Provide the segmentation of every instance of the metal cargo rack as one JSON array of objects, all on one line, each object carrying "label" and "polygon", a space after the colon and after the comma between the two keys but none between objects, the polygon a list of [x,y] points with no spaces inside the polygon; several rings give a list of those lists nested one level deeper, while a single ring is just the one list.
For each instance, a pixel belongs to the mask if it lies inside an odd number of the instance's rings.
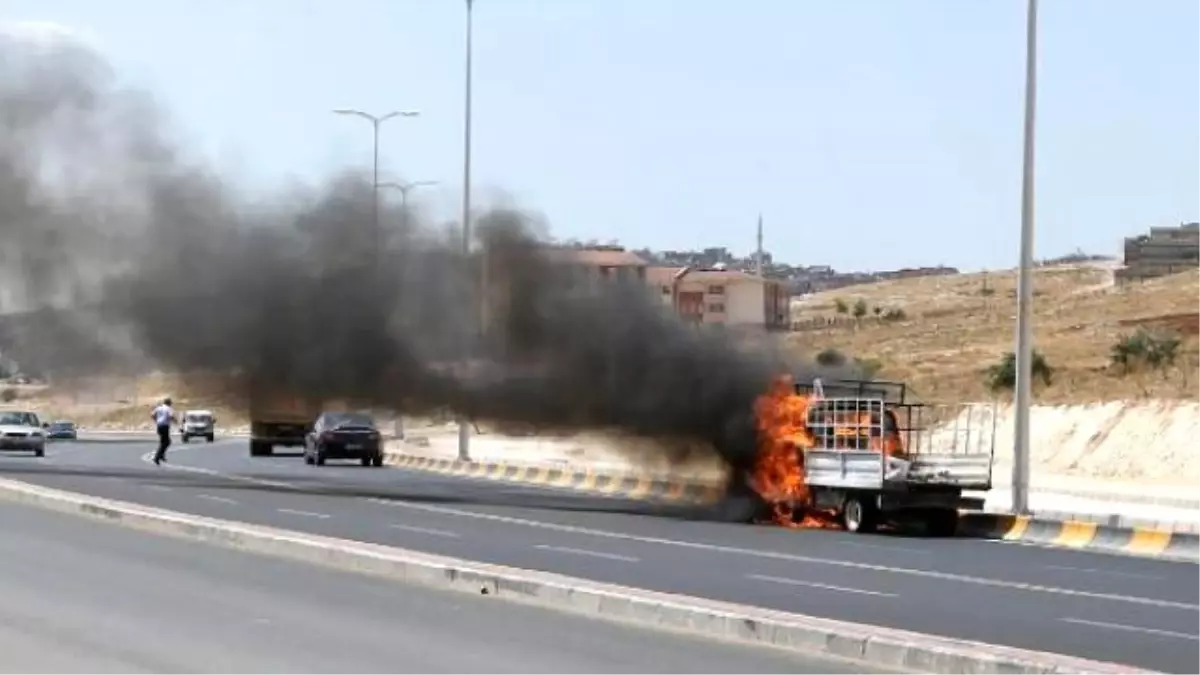
[{"label": "metal cargo rack", "polygon": [[[970,406],[951,406],[952,418],[939,414],[936,408],[915,400],[905,383],[867,380],[815,380],[810,384],[796,384],[796,393],[812,397],[806,422],[814,446],[802,449],[805,477],[817,507],[837,509],[849,530],[871,529],[882,516],[916,516],[936,531],[953,530],[959,508],[982,508],[982,499],[963,497],[962,492],[990,490],[996,418],[994,406],[989,417]],[[903,450],[887,447],[899,440]],[[926,429],[927,418],[934,427]]]}]

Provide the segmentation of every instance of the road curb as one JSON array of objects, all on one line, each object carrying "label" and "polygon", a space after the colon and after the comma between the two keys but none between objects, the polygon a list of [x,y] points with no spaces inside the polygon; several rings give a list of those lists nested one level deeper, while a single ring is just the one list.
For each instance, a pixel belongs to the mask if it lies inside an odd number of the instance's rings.
[{"label": "road curb", "polygon": [[1200,534],[1157,528],[1112,526],[1081,520],[1007,514],[971,513],[961,514],[959,531],[961,535],[1082,550],[1107,552],[1185,562],[1200,562]]},{"label": "road curb", "polygon": [[8,479],[0,479],[0,498],[167,535],[379,576],[399,581],[527,603],[610,620],[807,653],[852,659],[898,670],[935,673],[1144,673],[1153,671],[1065,656],[841,622],[698,598],[652,592],[551,574],[472,562],[381,546],[191,515],[47,488]]},{"label": "road curb", "polygon": [[568,469],[533,465],[498,462],[466,462],[393,452],[385,452],[385,461],[388,465],[450,475],[502,481],[572,490],[595,496],[698,505],[713,505],[725,496],[725,487],[714,483],[673,479],[629,473]]}]

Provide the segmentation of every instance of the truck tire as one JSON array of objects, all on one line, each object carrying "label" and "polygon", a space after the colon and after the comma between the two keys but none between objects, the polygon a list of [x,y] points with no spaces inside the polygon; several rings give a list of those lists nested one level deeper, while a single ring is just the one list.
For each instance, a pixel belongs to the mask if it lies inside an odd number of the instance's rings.
[{"label": "truck tire", "polygon": [[372,458],[371,463],[373,467],[382,467],[384,462],[384,457],[381,455],[377,455]]},{"label": "truck tire", "polygon": [[959,516],[957,509],[930,509],[925,515],[923,520],[928,534],[933,537],[943,538],[956,536]]},{"label": "truck tire", "polygon": [[846,531],[854,533],[870,533],[876,530],[878,523],[878,512],[874,503],[868,496],[851,494],[846,498],[841,511],[841,519]]},{"label": "truck tire", "polygon": [[363,467],[370,467],[372,463],[372,458],[368,456],[369,457],[364,457],[359,461]]},{"label": "truck tire", "polygon": [[251,440],[250,443],[250,455],[254,457],[267,456],[272,455],[272,449],[271,444],[259,441]]},{"label": "truck tire", "polygon": [[209,433],[206,437],[206,441],[209,443],[213,443],[214,441],[214,434]]}]

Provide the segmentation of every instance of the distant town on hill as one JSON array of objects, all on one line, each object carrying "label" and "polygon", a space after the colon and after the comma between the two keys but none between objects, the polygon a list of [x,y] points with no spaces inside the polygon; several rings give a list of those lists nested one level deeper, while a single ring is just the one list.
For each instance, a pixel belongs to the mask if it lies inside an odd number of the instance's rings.
[{"label": "distant town on hill", "polygon": [[[839,271],[828,265],[798,265],[774,259],[770,252],[764,250],[762,254],[763,276],[784,280],[790,293],[797,295],[861,284],[893,279],[960,274],[959,268],[942,265],[879,271]],[[753,273],[756,266],[754,253],[739,257],[725,247],[710,247],[699,250],[680,250],[654,251],[646,248],[629,250],[653,265],[658,266],[709,268],[719,267]],[[1065,264],[1089,261],[1114,260],[1114,256],[1095,255],[1077,251],[1070,254],[1040,261],[1039,265]],[[570,240],[559,244],[573,248],[627,250],[616,242],[601,243],[593,241]]]}]

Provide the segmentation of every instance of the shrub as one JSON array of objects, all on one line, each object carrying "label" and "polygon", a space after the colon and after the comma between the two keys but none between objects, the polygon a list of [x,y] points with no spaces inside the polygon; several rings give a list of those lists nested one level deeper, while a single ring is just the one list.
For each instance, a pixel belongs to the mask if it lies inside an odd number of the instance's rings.
[{"label": "shrub", "polygon": [[865,300],[860,298],[856,302],[853,309],[853,317],[862,319],[868,312],[868,306]]},{"label": "shrub", "polygon": [[883,311],[882,307],[877,305],[872,308],[872,312],[875,316],[879,316]]},{"label": "shrub", "polygon": [[838,314],[848,314],[849,308],[845,300],[839,298],[835,300],[835,307]]},{"label": "shrub", "polygon": [[1178,349],[1181,343],[1180,337],[1174,333],[1154,333],[1141,326],[1135,333],[1121,336],[1110,350],[1110,363],[1126,373],[1138,366],[1145,366],[1157,369],[1163,369],[1174,364],[1178,355]]},{"label": "shrub", "polygon": [[828,348],[818,353],[816,357],[816,362],[820,365],[828,367],[837,367],[845,365],[847,359],[845,355],[836,349]]},{"label": "shrub", "polygon": [[[988,368],[985,375],[988,386],[992,391],[1011,390],[1015,388],[1016,370],[1015,356],[1014,352],[1008,352],[998,363]],[[1045,386],[1051,386],[1053,379],[1054,370],[1039,351],[1033,350],[1031,364],[1031,373],[1034,378],[1040,379]]]},{"label": "shrub", "polygon": [[0,400],[6,403],[14,401],[18,398],[18,392],[16,388],[9,387],[0,392]]},{"label": "shrub", "polygon": [[908,319],[906,312],[901,308],[892,308],[894,309],[889,309],[883,314],[882,319],[884,321],[902,321]]}]

